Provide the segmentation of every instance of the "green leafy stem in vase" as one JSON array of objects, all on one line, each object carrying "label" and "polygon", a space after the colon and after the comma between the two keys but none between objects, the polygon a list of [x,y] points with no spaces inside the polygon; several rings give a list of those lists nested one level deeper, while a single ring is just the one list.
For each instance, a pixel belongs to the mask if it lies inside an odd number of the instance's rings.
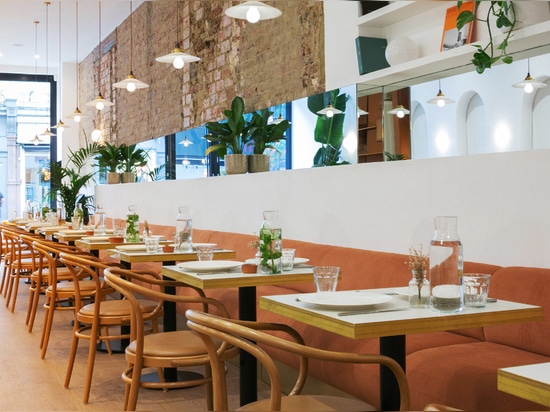
[{"label": "green leafy stem in vase", "polygon": [[127,216],[126,223],[126,240],[130,242],[139,242],[139,229],[138,225],[139,217],[137,214],[131,214]]},{"label": "green leafy stem in vase", "polygon": [[281,241],[281,235],[280,230],[274,231],[267,229],[261,229],[260,232],[260,245],[259,247],[261,260],[260,265],[266,267],[273,273],[279,273],[279,269],[275,262],[282,257],[282,252],[276,249],[276,243]]}]

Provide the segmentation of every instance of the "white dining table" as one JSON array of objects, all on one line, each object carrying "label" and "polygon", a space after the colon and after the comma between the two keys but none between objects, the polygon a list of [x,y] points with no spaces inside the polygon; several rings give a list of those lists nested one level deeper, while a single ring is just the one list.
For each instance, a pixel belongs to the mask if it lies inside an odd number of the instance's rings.
[{"label": "white dining table", "polygon": [[[436,312],[429,308],[408,308],[408,296],[403,295],[403,288],[386,288],[361,291],[351,291],[333,292],[337,294],[369,292],[393,297],[388,302],[359,308],[346,308],[344,304],[338,307],[330,307],[304,302],[311,299],[312,294],[291,294],[260,297],[259,304],[260,308],[303,323],[334,333],[354,339],[380,338],[380,354],[390,356],[406,370],[406,335],[442,331],[543,320],[543,307],[501,300],[488,304],[483,308],[464,308],[461,312],[451,313]],[[380,369],[380,405],[382,410],[399,410],[399,391],[393,374],[385,368]],[[348,309],[359,310],[365,313],[341,316]]]},{"label": "white dining table", "polygon": [[550,408],[550,362],[546,363],[542,363],[503,368],[499,369],[497,373],[497,386],[499,390],[537,403]]}]

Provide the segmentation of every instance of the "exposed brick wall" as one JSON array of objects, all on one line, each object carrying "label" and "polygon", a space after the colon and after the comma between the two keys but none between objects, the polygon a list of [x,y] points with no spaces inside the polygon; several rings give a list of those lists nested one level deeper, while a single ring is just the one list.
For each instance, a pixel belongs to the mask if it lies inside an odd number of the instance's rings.
[{"label": "exposed brick wall", "polygon": [[[103,128],[105,140],[132,143],[138,142],[202,125],[206,122],[224,118],[223,111],[229,107],[232,99],[238,94],[244,98],[248,112],[321,92],[325,89],[323,9],[322,1],[289,1],[267,2],[282,10],[283,14],[280,18],[252,24],[225,16],[224,10],[237,2],[212,0],[176,2],[145,2],[106,39],[102,43],[101,74],[101,93],[117,105],[99,112],[83,105],[98,94],[97,47],[80,65],[80,107],[91,116],[83,121],[83,129],[90,134],[94,123]],[[168,53],[176,46],[176,40],[185,52],[200,57],[200,62],[188,64],[180,71],[170,65],[156,62],[155,58]],[[138,79],[150,84],[150,88],[130,93],[123,89],[114,89],[112,84],[125,78],[130,72],[130,20],[132,24],[132,70]],[[175,23],[179,16],[179,31]]]}]

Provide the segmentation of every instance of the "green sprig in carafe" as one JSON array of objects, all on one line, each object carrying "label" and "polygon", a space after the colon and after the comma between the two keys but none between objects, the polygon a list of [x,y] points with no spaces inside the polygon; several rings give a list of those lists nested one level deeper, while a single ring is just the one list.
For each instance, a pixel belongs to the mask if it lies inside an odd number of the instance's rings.
[{"label": "green sprig in carafe", "polygon": [[126,229],[125,238],[126,242],[134,243],[138,243],[140,239],[139,238],[139,216],[137,210],[137,205],[129,205],[127,214],[126,219]]},{"label": "green sprig in carafe", "polygon": [[282,273],[282,262],[281,258],[282,254],[282,231],[278,221],[278,211],[264,211],[263,214],[264,219],[260,231],[260,245],[259,249],[260,253],[260,260],[259,271],[262,273]]}]

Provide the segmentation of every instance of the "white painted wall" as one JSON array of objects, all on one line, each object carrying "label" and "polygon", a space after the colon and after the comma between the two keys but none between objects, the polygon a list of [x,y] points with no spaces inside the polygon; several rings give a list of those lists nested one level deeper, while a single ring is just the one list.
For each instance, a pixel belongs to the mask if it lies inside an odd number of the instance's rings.
[{"label": "white painted wall", "polygon": [[550,216],[547,211],[550,197],[550,186],[544,182],[550,174],[550,149],[543,150],[397,162],[368,164],[227,176],[188,180],[116,185],[96,186],[97,201],[105,206],[108,216],[124,218],[128,204],[138,204],[141,221],[170,225],[174,225],[178,205],[190,205],[195,228],[257,234],[263,210],[278,209],[284,237],[319,243],[392,252],[407,253],[409,246],[423,243],[426,248],[433,233],[433,217],[437,215],[455,215],[459,217],[458,230],[464,245],[464,259],[503,265],[518,265],[550,267]]}]

